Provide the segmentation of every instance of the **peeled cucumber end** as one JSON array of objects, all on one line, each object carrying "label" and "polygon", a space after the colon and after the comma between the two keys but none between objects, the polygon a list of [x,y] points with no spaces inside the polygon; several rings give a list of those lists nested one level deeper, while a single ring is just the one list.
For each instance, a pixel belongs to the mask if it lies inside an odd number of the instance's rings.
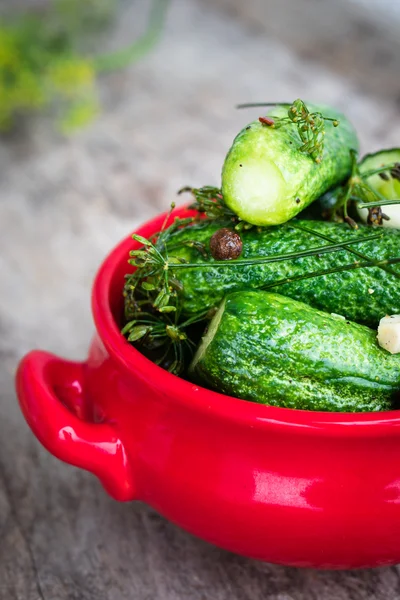
[{"label": "peeled cucumber end", "polygon": [[283,209],[284,203],[280,201],[286,196],[286,184],[281,172],[271,159],[266,158],[252,157],[242,159],[235,157],[228,157],[224,165],[222,176],[222,192],[225,202],[241,219],[254,225],[260,226],[281,224],[288,220],[287,210]]}]

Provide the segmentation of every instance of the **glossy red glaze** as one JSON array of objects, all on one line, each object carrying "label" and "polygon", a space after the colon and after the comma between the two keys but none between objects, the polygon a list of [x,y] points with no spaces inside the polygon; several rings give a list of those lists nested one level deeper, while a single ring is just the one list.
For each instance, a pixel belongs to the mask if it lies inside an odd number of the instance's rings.
[{"label": "glossy red glaze", "polygon": [[[350,414],[318,413],[268,407],[236,399],[203,389],[163,371],[127,343],[120,334],[123,277],[127,269],[127,253],[136,245],[129,236],[105,260],[96,278],[93,291],[93,310],[97,331],[85,364],[71,363],[37,350],[22,359],[17,376],[17,389],[22,410],[33,432],[48,450],[62,460],[93,472],[112,496],[119,500],[139,499],[148,503],[168,518],[194,534],[231,551],[270,562],[324,568],[348,568],[384,565],[400,562],[400,413]],[[164,218],[163,214],[137,231],[147,237],[159,229]]]}]

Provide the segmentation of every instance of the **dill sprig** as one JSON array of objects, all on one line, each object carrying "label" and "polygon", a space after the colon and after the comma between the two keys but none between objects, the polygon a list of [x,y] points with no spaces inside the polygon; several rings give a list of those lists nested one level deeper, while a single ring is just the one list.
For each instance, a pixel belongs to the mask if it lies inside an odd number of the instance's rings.
[{"label": "dill sprig", "polygon": [[[396,264],[394,263],[385,263],[385,261],[378,261],[374,263],[370,258],[357,250],[350,246],[347,247],[347,251],[365,262],[371,263],[371,266],[375,266],[379,267],[383,270],[392,275],[398,278],[400,277],[398,272],[390,268],[389,264]],[[323,239],[331,243],[334,243],[334,241],[331,237],[324,234],[311,228],[297,223],[295,219],[291,222],[291,226],[294,228],[309,234],[320,239]]]},{"label": "dill sprig", "polygon": [[211,186],[204,186],[200,188],[196,188],[189,186],[185,186],[178,190],[178,195],[188,192],[192,194],[194,202],[188,207],[206,215],[208,219],[212,220],[219,219],[233,220],[237,218],[234,212],[229,209],[224,202],[221,190],[219,188]]},{"label": "dill sprig", "polygon": [[188,207],[205,216],[210,221],[216,220],[225,221],[229,221],[232,227],[238,232],[251,229],[255,226],[243,220],[239,217],[225,204],[222,193],[220,189],[212,186],[206,186],[199,188],[194,188],[189,186],[185,186],[178,191],[179,195],[183,193],[188,192],[192,194],[194,202]]},{"label": "dill sprig", "polygon": [[151,302],[147,299],[142,299],[138,304],[136,312],[132,314],[132,318],[128,321],[122,330],[122,334],[126,336],[128,341],[137,345],[147,353],[151,355],[155,363],[165,368],[169,371],[177,375],[181,374],[185,365],[185,352],[192,356],[195,346],[187,331],[189,327],[205,320],[213,314],[210,310],[195,315],[181,322],[179,320],[180,312],[176,311],[172,317],[166,313],[157,314],[152,308]]},{"label": "dill sprig", "polygon": [[[321,270],[310,272],[287,278],[281,279],[261,287],[259,289],[265,290],[289,283],[336,273],[355,270],[363,268],[384,267],[400,263],[400,257],[390,258],[390,259],[357,261],[348,264]],[[399,278],[400,274],[395,271],[392,272]]]},{"label": "dill sprig", "polygon": [[[161,231],[150,239],[133,233],[132,239],[142,245],[139,249],[130,251],[129,264],[135,268],[134,272],[127,276],[124,291],[126,298],[133,299],[134,313],[136,309],[134,296],[138,289],[151,306],[155,310],[160,313],[169,313],[177,311],[177,299],[181,284],[169,274],[169,264],[175,260],[179,262],[184,259],[169,257],[167,244],[173,234],[180,228],[192,224],[195,220],[194,216],[182,219],[176,217],[170,226],[166,227],[167,220],[176,205],[172,204],[170,213],[166,217]],[[199,244],[192,243],[200,250]],[[176,249],[182,245],[177,244]]]},{"label": "dill sprig", "polygon": [[334,219],[342,218],[346,221],[354,228],[358,227],[357,223],[348,215],[350,203],[355,203],[358,208],[368,208],[368,214],[367,223],[371,225],[381,225],[383,220],[389,220],[389,217],[383,213],[381,206],[400,204],[400,199],[395,199],[389,200],[384,196],[375,188],[368,181],[372,176],[377,175],[386,180],[391,177],[395,179],[400,179],[400,163],[393,163],[363,172],[358,161],[358,156],[355,150],[351,150],[352,164],[351,174],[349,178],[342,187],[332,213]]},{"label": "dill sprig", "polygon": [[296,125],[302,142],[299,151],[310,155],[316,163],[320,163],[323,159],[325,128],[325,122],[330,121],[335,128],[340,124],[338,119],[325,116],[319,112],[311,112],[300,98],[291,103],[247,103],[238,105],[237,108],[279,106],[288,108],[287,117],[282,117],[272,116],[259,118],[261,123],[266,126],[277,129],[285,126]]},{"label": "dill sprig", "polygon": [[204,245],[196,240],[168,245],[174,233],[180,228],[189,226],[199,219],[195,217],[177,218],[167,227],[168,222],[175,207],[173,202],[171,208],[164,221],[161,230],[149,239],[136,234],[132,235],[133,240],[139,244],[139,248],[130,252],[128,263],[136,269],[126,276],[124,290],[126,323],[122,330],[128,341],[135,344],[147,354],[150,354],[155,363],[178,375],[183,371],[185,363],[185,353],[192,355],[195,345],[188,335],[187,329],[197,323],[206,319],[209,310],[181,321],[182,305],[180,295],[182,291],[182,284],[171,272],[169,267],[175,262],[179,264],[182,259],[170,256],[169,251],[188,245],[199,251],[203,256],[207,256]]}]

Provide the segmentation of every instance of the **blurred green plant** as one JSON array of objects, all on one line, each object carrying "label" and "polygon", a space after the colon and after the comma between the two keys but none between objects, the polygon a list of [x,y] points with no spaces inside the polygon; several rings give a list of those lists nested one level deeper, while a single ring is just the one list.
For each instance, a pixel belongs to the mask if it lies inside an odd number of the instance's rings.
[{"label": "blurred green plant", "polygon": [[131,45],[116,52],[93,58],[87,55],[83,49],[92,35],[111,21],[116,7],[116,0],[53,0],[47,8],[17,15],[12,18],[2,19],[0,26],[0,131],[7,131],[12,127],[19,115],[49,108],[56,109],[57,123],[63,132],[70,132],[85,125],[95,117],[99,110],[96,82],[99,73],[125,67],[151,50],[161,36],[168,0],[154,0],[151,10],[147,29],[143,36]]}]

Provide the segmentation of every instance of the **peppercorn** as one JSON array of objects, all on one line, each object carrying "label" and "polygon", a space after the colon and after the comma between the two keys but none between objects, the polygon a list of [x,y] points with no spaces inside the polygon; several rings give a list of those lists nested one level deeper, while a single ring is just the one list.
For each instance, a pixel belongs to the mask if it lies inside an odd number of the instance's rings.
[{"label": "peppercorn", "polygon": [[217,260],[232,260],[239,257],[243,248],[243,244],[240,235],[236,232],[227,228],[221,228],[213,234],[210,240],[210,248],[212,257]]}]

